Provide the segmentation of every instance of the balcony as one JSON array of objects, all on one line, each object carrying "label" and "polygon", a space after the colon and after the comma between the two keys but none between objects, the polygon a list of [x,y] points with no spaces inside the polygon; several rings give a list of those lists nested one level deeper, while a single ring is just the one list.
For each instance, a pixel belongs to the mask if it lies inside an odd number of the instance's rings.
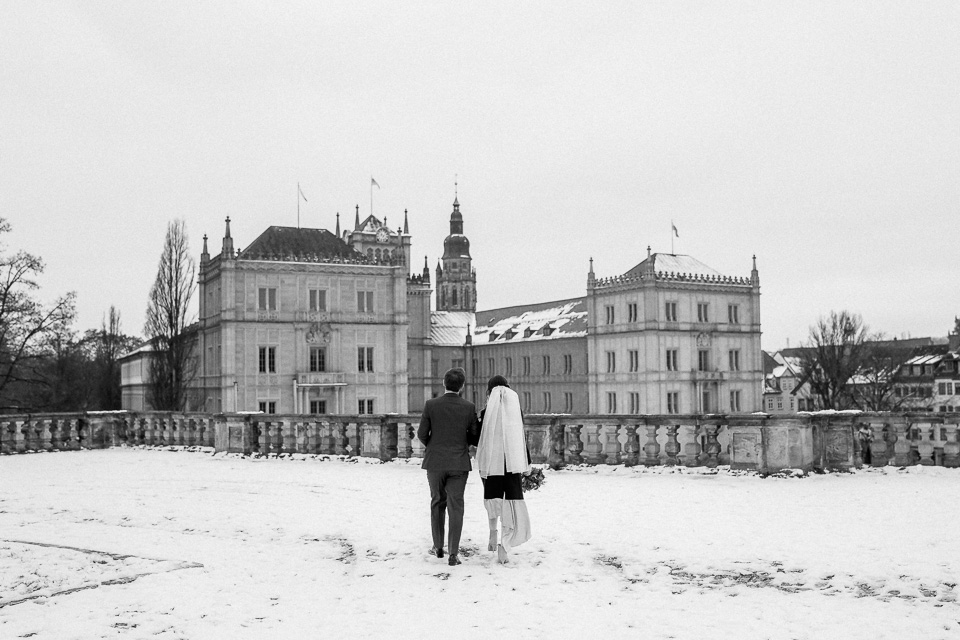
[{"label": "balcony", "polygon": [[694,369],[692,371],[692,380],[695,382],[719,382],[724,380],[723,372],[719,371],[702,371]]},{"label": "balcony", "polygon": [[342,372],[302,372],[297,374],[297,382],[299,386],[341,386],[346,384],[345,379],[345,374]]}]

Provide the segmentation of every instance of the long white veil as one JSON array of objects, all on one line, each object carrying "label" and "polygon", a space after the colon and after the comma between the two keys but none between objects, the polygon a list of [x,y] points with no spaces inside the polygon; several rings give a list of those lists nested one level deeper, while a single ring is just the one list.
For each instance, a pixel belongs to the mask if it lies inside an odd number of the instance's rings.
[{"label": "long white veil", "polygon": [[522,473],[530,469],[527,459],[525,435],[518,395],[510,387],[498,386],[492,390],[487,402],[476,458],[481,477],[511,473]]}]

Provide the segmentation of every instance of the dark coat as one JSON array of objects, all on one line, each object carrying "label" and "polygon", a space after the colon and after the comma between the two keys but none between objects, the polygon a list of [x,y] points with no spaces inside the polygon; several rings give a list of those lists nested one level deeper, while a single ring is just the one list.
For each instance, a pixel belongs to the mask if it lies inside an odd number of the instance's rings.
[{"label": "dark coat", "polygon": [[418,438],[426,447],[422,468],[431,471],[470,471],[471,467],[468,445],[479,437],[480,426],[477,417],[474,404],[452,393],[445,393],[445,395],[426,401],[417,433]]}]

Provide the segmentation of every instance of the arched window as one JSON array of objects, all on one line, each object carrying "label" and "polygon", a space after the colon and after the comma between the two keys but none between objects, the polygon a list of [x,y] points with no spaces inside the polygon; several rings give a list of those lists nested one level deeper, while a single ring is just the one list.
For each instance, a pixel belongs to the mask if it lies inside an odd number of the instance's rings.
[{"label": "arched window", "polygon": [[453,288],[452,293],[452,306],[456,307],[457,305],[458,296],[457,294],[458,292],[456,288]]},{"label": "arched window", "polygon": [[379,248],[375,250],[376,261],[379,262],[381,261],[381,251]]}]

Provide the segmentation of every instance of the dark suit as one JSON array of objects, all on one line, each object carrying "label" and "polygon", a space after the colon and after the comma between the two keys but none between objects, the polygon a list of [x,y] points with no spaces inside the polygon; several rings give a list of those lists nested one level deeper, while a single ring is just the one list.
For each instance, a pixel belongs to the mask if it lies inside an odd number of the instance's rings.
[{"label": "dark suit", "polygon": [[442,550],[444,539],[444,511],[449,514],[450,527],[448,547],[448,553],[453,556],[458,554],[464,511],[464,491],[471,464],[467,445],[478,437],[479,427],[474,404],[452,392],[447,392],[442,396],[429,400],[425,404],[417,435],[426,448],[422,468],[426,470],[431,493],[431,527],[434,546]]}]

